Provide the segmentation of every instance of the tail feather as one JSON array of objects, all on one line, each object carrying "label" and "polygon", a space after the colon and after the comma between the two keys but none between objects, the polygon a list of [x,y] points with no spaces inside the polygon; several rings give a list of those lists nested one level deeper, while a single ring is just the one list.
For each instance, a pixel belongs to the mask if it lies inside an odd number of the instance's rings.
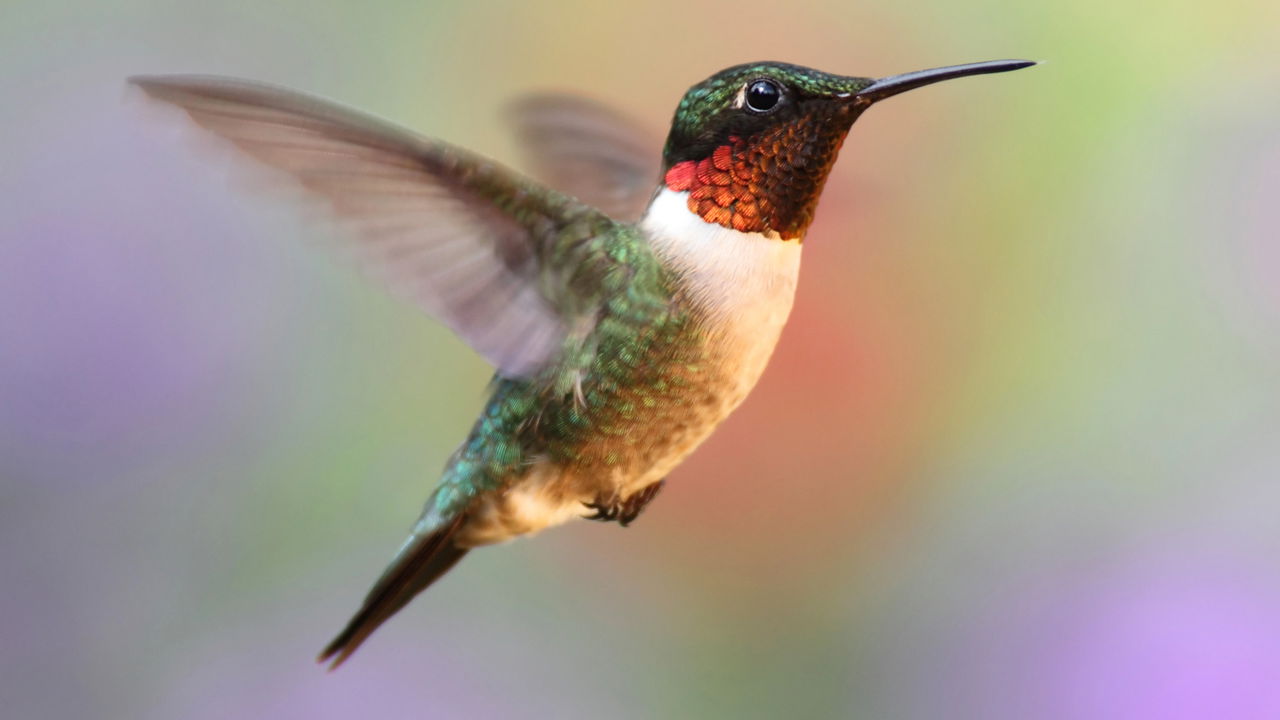
[{"label": "tail feather", "polygon": [[431,533],[414,539],[400,552],[369,593],[360,609],[352,618],[344,629],[324,650],[316,660],[322,664],[332,659],[330,670],[336,669],[384,622],[406,605],[410,600],[444,574],[469,551],[454,545],[452,538],[466,518],[466,512],[461,512],[451,521]]}]

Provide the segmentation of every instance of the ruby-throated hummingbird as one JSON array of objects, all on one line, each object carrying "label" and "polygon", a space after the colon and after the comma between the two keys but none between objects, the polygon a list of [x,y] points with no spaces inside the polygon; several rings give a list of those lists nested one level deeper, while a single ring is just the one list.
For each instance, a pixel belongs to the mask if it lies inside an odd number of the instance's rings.
[{"label": "ruby-throated hummingbird", "polygon": [[261,161],[292,176],[348,222],[356,251],[497,367],[491,398],[467,438],[453,455],[407,540],[344,630],[319,655],[339,666],[379,626],[475,547],[504,541],[576,518],[631,522],[657,494],[667,475],[744,399],[764,370],[792,306],[803,238],[844,137],[859,114],[879,100],[940,80],[1015,70],[1035,63],[1009,60],[947,67],[878,79],[835,75],[789,64],[761,62],[727,68],[691,88],[679,103],[660,159],[647,157],[626,122],[592,104],[554,96],[524,104],[521,123],[538,165],[560,188],[546,187],[480,156],[321,99],[247,81],[201,76],[151,76],[130,80],[152,97],[181,107],[196,122]]}]

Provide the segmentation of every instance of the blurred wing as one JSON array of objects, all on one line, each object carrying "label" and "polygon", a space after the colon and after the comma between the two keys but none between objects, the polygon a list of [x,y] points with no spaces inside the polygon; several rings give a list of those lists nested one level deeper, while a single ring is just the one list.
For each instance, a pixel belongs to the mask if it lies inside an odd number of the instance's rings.
[{"label": "blurred wing", "polygon": [[552,254],[560,229],[585,217],[608,223],[598,212],[554,191],[539,186],[490,161],[334,103],[281,88],[241,80],[201,76],[132,77],[131,81],[153,98],[181,107],[196,123],[230,141],[255,158],[289,174],[326,201],[352,231],[356,253],[376,273],[407,293],[424,309],[448,325],[507,377],[532,375],[559,351],[572,318],[573,299],[555,296],[569,291],[545,278],[544,258]]},{"label": "blurred wing", "polygon": [[511,115],[514,127],[533,174],[547,184],[603,211],[614,218],[629,222],[638,220],[649,202],[660,172],[662,141],[640,125],[607,106],[584,98],[566,94],[547,93],[527,96],[512,104]]}]

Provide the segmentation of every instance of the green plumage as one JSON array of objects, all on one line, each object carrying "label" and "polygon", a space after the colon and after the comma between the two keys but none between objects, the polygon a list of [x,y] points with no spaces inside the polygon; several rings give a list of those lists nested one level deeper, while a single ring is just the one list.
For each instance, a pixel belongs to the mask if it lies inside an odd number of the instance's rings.
[{"label": "green plumage", "polygon": [[[997,61],[877,79],[834,75],[783,63],[755,63],[728,68],[690,89],[678,106],[664,152],[659,192],[643,186],[658,173],[632,151],[645,144],[625,136],[627,124],[580,102],[532,104],[562,121],[538,124],[555,167],[578,168],[594,184],[578,194],[632,209],[651,201],[640,227],[615,221],[599,210],[469,152],[339,105],[281,88],[239,80],[202,76],[141,77],[131,81],[151,96],[182,108],[193,120],[323,198],[351,228],[355,249],[368,256],[370,268],[407,282],[417,304],[452,328],[498,368],[490,400],[465,441],[454,453],[417,526],[353,618],[320,656],[338,666],[380,625],[476,546],[504,540],[597,511],[597,518],[628,523],[653,498],[664,476],[744,398],[761,374],[791,306],[799,264],[799,240],[849,123],[874,101],[938,80],[1026,67],[1023,61]],[[747,221],[776,205],[799,220],[763,234]],[[744,137],[767,149],[744,166],[723,152]],[[705,223],[734,206],[738,223]]]},{"label": "green plumage", "polygon": [[724,143],[729,135],[735,133],[750,134],[772,123],[734,109],[734,100],[746,83],[756,78],[776,79],[793,93],[796,101],[827,98],[841,93],[852,94],[872,84],[872,78],[841,76],[790,64],[774,62],[756,62],[731,67],[719,72],[691,88],[678,104],[664,149],[664,162],[667,169],[681,160],[701,158],[711,148]]},{"label": "green plumage", "polygon": [[635,227],[614,223],[611,227],[575,228],[583,237],[568,237],[556,247],[587,243],[586,254],[607,258],[609,270],[594,280],[604,297],[592,333],[568,339],[561,360],[530,379],[496,378],[492,397],[464,444],[450,461],[432,507],[441,519],[454,515],[479,494],[500,489],[519,478],[535,461],[572,466],[583,475],[636,472],[667,445],[661,438],[687,421],[679,410],[691,401],[689,385],[699,382],[699,365],[707,356],[694,312],[677,292],[677,281],[658,260]]}]

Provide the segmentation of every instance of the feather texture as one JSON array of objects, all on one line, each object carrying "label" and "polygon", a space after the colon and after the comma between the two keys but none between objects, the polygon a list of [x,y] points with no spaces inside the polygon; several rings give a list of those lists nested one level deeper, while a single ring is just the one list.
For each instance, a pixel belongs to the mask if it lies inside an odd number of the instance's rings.
[{"label": "feather texture", "polygon": [[375,274],[450,327],[508,378],[530,376],[546,365],[562,347],[568,331],[591,313],[590,298],[573,297],[566,283],[546,280],[548,257],[564,226],[582,219],[607,220],[594,209],[523,178],[504,167],[443,142],[425,138],[364,113],[286,89],[242,80],[204,76],[135,77],[130,81],[152,97],[181,107],[197,124],[230,141],[255,158],[288,174],[325,201],[351,232],[353,253]]},{"label": "feather texture", "polygon": [[511,105],[509,116],[533,174],[551,186],[603,211],[612,217],[629,222],[639,219],[650,199],[661,170],[661,139],[621,113],[603,104],[576,95],[557,93],[544,93],[525,96]]},{"label": "feather texture", "polygon": [[459,513],[446,525],[422,534],[415,530],[368,594],[361,608],[317,658],[321,663],[331,661],[330,669],[336,669],[383,623],[423,590],[448,571],[467,553],[467,549],[456,547],[452,538],[467,517],[464,513]]}]

